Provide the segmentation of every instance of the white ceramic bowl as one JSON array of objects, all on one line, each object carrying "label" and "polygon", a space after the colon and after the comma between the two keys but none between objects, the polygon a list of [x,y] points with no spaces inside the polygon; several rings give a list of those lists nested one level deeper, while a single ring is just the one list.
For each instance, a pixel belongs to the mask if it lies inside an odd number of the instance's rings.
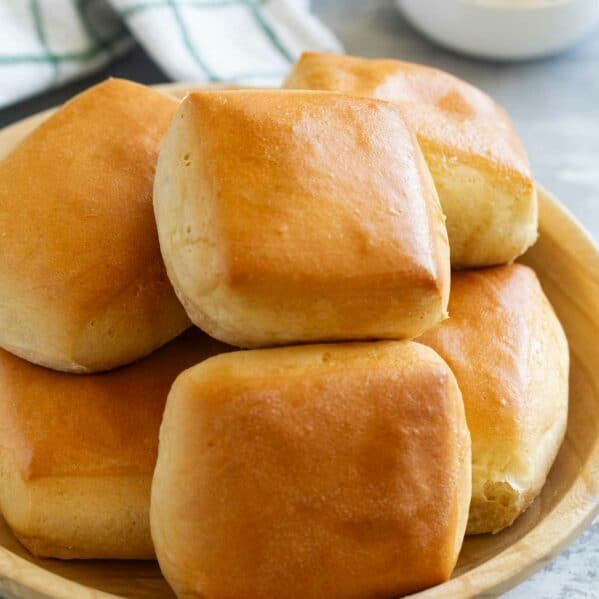
[{"label": "white ceramic bowl", "polygon": [[599,24],[599,0],[396,0],[397,5],[414,27],[438,43],[453,50],[478,57],[500,60],[527,60],[553,54],[569,48],[586,36]]}]

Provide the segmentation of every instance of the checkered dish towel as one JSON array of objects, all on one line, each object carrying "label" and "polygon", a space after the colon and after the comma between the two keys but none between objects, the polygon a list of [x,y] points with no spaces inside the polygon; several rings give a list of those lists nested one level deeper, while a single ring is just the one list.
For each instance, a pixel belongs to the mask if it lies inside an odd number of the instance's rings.
[{"label": "checkered dish towel", "polygon": [[0,0],[0,107],[83,76],[101,68],[125,52],[137,41],[172,80],[200,82],[226,82],[259,85],[278,85],[294,60],[306,49],[340,51],[339,42],[310,11],[308,0]]}]

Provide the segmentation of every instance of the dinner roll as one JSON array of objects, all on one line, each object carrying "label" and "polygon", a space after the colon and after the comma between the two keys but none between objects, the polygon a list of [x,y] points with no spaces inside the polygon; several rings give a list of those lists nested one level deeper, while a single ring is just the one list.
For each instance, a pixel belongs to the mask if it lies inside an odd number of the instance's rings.
[{"label": "dinner roll", "polygon": [[193,92],[183,102],[165,140],[158,163],[154,192],[154,204],[162,253],[172,282],[192,321],[213,336],[234,345],[250,347],[322,340],[413,337],[445,318],[449,283],[449,256],[444,220],[432,180],[417,144],[396,107],[388,103],[328,93],[267,90]]},{"label": "dinner roll", "polygon": [[151,530],[161,570],[179,597],[225,599],[350,599],[393,597],[439,583],[450,576],[463,540],[470,496],[470,442],[460,392],[449,367],[429,348],[409,341],[303,346],[231,353],[210,359],[178,376],[169,395],[161,431],[157,465],[152,485]]},{"label": "dinner roll", "polygon": [[57,372],[33,365],[0,349],[0,510],[17,538],[34,554],[45,557],[72,558],[151,558],[154,554],[149,527],[149,507],[151,478],[156,458],[159,427],[167,394],[174,379],[184,369],[211,355],[228,349],[194,329],[145,359],[131,366],[108,373],[79,376]]},{"label": "dinner roll", "polygon": [[284,87],[338,91],[393,101],[401,107],[406,120],[415,131],[434,180],[447,221],[453,267],[470,267],[511,262],[533,244],[537,235],[537,196],[527,157],[507,115],[492,99],[471,85],[445,72],[415,64],[391,60],[372,60],[332,54],[308,52],[303,55],[289,75]]},{"label": "dinner roll", "polygon": [[541,490],[564,436],[567,422],[569,353],[564,332],[533,271],[524,265],[513,265],[453,275],[449,320],[419,339],[440,353],[453,370],[462,392],[472,439],[473,470],[473,493],[467,532],[472,534],[498,531],[511,524],[531,503]]},{"label": "dinner roll", "polygon": [[153,351],[190,325],[170,285],[160,255],[152,205],[152,187],[159,146],[178,104],[177,100],[140,85],[120,80],[109,80],[75,97],[36,129],[0,163],[0,347],[33,362],[59,370],[75,372],[94,372],[126,364]]}]

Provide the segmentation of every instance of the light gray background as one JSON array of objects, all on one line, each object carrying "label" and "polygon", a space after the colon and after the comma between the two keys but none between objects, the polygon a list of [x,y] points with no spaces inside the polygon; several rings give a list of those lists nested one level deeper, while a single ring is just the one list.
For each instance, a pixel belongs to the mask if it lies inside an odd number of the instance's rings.
[{"label": "light gray background", "polygon": [[[599,240],[599,30],[575,49],[558,57],[541,61],[516,64],[481,62],[447,52],[429,43],[410,28],[396,11],[391,0],[313,0],[315,12],[335,31],[349,53],[372,57],[395,57],[442,68],[477,85],[494,97],[511,115],[528,151],[534,173],[538,181],[559,197],[595,237]],[[599,520],[594,525],[543,570],[504,596],[510,599],[599,599]],[[98,75],[48,94],[0,111],[0,127],[40,110],[60,103],[82,89],[110,74],[148,83],[164,82],[168,79],[138,48]]]}]

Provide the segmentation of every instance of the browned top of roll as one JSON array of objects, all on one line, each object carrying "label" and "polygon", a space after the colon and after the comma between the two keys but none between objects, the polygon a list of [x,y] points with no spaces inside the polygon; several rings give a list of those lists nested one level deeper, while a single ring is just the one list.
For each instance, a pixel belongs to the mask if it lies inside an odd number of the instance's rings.
[{"label": "browned top of roll", "polygon": [[158,432],[167,395],[173,381],[180,372],[210,356],[228,350],[227,346],[211,339],[196,329],[192,329],[160,350],[133,365],[104,374],[76,375],[52,371],[29,363],[0,349],[0,438],[5,451],[13,457],[24,479],[64,475],[151,474],[155,463],[158,441]]},{"label": "browned top of roll", "polygon": [[375,60],[329,53],[305,52],[295,65],[285,83],[285,87],[329,90],[362,95],[402,103],[405,117],[417,132],[421,145],[438,147],[469,158],[476,156],[492,161],[495,167],[526,178],[531,177],[528,159],[505,111],[479,89],[446,72],[422,65],[390,59],[379,59]]},{"label": "browned top of roll", "polygon": [[173,98],[129,81],[110,79],[76,96],[36,129],[0,163],[0,304],[0,346],[38,363],[62,370],[93,371],[121,365],[148,353],[181,332],[188,324],[168,281],[160,253],[152,206],[153,177],[160,144],[179,103]]},{"label": "browned top of roll", "polygon": [[153,482],[151,514],[152,534],[162,571],[179,595],[261,598],[274,597],[393,597],[443,581],[450,575],[460,550],[470,496],[470,443],[460,393],[449,367],[430,349],[409,341],[301,346],[231,353],[208,360],[178,377],[170,393],[162,428],[158,462]]},{"label": "browned top of roll", "polygon": [[545,420],[554,418],[555,414],[546,410],[547,396],[531,396],[528,391],[533,381],[545,378],[544,365],[554,358],[559,365],[551,375],[567,382],[568,372],[568,349],[563,332],[533,270],[521,264],[467,272],[453,273],[450,303],[450,319],[426,333],[417,340],[434,348],[449,364],[456,375],[464,396],[469,427],[476,442],[480,438],[495,439],[497,443],[513,443],[519,441],[521,435],[542,432]]},{"label": "browned top of roll", "polygon": [[222,245],[227,278],[233,283],[258,284],[262,280],[290,285],[290,271],[295,281],[313,284],[325,279],[350,284],[352,280],[370,280],[390,284],[398,277],[412,276],[415,285],[434,285],[444,247],[437,247],[436,229],[444,224],[433,182],[414,138],[397,107],[370,99],[315,92],[247,91],[193,92],[185,101],[194,108],[202,152],[212,158],[205,175],[206,186],[217,180],[218,239]]}]

